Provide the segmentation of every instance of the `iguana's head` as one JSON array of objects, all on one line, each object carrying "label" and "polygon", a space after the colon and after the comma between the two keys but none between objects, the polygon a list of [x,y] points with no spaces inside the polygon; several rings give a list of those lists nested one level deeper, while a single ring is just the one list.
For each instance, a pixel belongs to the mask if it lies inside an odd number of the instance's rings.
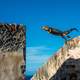
[{"label": "iguana's head", "polygon": [[47,26],[43,26],[42,29],[46,31],[49,31],[49,27]]}]

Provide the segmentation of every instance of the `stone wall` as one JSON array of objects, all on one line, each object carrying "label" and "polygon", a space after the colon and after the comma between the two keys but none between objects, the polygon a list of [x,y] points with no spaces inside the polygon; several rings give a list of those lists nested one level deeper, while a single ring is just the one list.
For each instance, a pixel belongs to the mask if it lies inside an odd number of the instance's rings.
[{"label": "stone wall", "polygon": [[19,78],[23,77],[22,76],[21,70],[20,66],[24,64],[23,55],[22,54],[22,50],[19,54],[19,52],[8,53],[4,54],[0,54],[0,80],[23,80]]},{"label": "stone wall", "polygon": [[0,80],[24,80],[24,74],[25,68],[24,70],[25,66],[25,60],[24,56],[25,54],[24,48],[25,50],[25,32],[24,25],[18,24],[0,24]]},{"label": "stone wall", "polygon": [[[71,40],[66,42],[63,47],[56,52],[55,55],[54,55],[42,66],[43,67],[39,69],[33,76],[31,80],[72,80],[73,77],[74,78],[73,76],[78,76],[78,78],[77,79],[73,79],[74,80],[80,80],[79,73],[78,71],[80,71],[80,65],[79,60],[80,62],[79,58],[80,60],[80,37],[76,37],[78,38],[75,38]],[[75,74],[76,73],[78,74]]]}]

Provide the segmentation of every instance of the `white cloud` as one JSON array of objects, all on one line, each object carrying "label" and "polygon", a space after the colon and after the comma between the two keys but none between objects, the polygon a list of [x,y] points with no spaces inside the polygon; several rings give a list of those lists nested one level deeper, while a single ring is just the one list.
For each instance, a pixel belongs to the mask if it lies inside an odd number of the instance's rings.
[{"label": "white cloud", "polygon": [[37,70],[42,64],[46,62],[48,58],[53,54],[51,54],[53,51],[54,50],[45,46],[39,46],[37,47],[27,47],[27,54],[26,58],[27,62],[26,60],[27,64],[27,71],[29,72],[33,71],[32,72]]},{"label": "white cloud", "polygon": [[43,46],[38,46],[40,47],[28,47],[27,49],[27,53],[26,57],[27,61],[29,61],[31,63],[37,63],[44,62],[47,58],[51,56],[50,51],[51,49],[47,47]]},{"label": "white cloud", "polygon": [[[27,47],[27,55],[39,55],[40,54],[43,53],[44,55],[46,55],[46,53],[48,51],[50,52],[50,50],[52,51],[54,49],[49,48],[45,46],[37,46],[37,47]],[[45,51],[45,52],[44,51]],[[44,52],[44,53],[43,52]]]}]

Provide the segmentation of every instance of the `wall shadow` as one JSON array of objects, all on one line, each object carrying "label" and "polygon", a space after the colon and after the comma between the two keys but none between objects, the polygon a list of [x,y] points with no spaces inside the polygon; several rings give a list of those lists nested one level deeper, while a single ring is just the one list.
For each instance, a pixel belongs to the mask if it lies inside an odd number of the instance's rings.
[{"label": "wall shadow", "polygon": [[80,80],[80,59],[76,59],[71,58],[67,59],[57,71],[55,75],[51,77],[51,79],[49,80]]}]

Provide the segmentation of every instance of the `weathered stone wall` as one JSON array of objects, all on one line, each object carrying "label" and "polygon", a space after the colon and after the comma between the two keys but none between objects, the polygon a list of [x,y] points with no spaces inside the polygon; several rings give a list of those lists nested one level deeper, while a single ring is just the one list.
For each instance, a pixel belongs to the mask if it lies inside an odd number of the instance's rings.
[{"label": "weathered stone wall", "polygon": [[24,25],[16,24],[0,24],[0,80],[24,80],[24,74],[25,68],[24,70],[25,66],[25,57],[24,59],[25,55],[25,32]]},{"label": "weathered stone wall", "polygon": [[20,66],[23,65],[24,62],[22,52],[21,53],[17,52],[14,52],[12,53],[0,54],[0,80],[21,80],[20,77],[22,77],[21,69]]}]

